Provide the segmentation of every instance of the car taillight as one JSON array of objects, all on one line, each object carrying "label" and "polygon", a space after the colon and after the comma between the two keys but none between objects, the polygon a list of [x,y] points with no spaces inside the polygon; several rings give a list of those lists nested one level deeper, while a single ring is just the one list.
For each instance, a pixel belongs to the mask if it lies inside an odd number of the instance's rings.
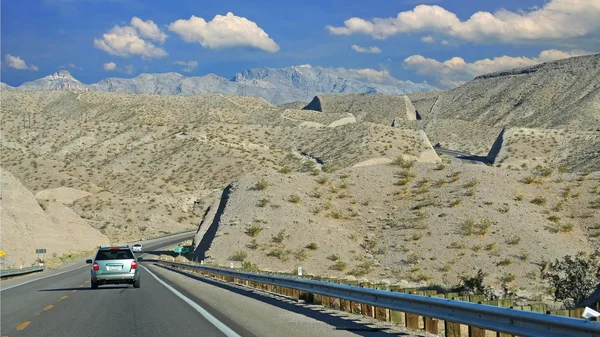
[{"label": "car taillight", "polygon": [[99,266],[97,262],[94,262],[93,265],[93,270],[97,270],[95,271],[99,270]]},{"label": "car taillight", "polygon": [[132,261],[131,265],[131,269],[136,269],[138,265],[136,261]]}]

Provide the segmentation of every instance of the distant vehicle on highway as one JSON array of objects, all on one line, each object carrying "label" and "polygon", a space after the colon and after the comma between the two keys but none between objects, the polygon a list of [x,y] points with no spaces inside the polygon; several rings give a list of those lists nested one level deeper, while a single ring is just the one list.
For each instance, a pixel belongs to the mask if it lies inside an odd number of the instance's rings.
[{"label": "distant vehicle on highway", "polygon": [[131,284],[136,288],[140,288],[140,270],[138,262],[142,260],[142,257],[136,259],[134,254],[129,246],[113,246],[109,247],[100,247],[97,252],[93,260],[89,259],[85,262],[92,265],[91,272],[91,289],[97,289],[99,285],[112,284]]},{"label": "distant vehicle on highway", "polygon": [[132,248],[133,252],[142,252],[143,248],[144,247],[140,244],[134,244]]}]

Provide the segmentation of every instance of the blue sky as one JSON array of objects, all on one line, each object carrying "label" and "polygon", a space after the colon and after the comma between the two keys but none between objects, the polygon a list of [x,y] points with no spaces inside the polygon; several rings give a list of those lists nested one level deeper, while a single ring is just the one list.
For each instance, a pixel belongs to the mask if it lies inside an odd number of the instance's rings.
[{"label": "blue sky", "polygon": [[176,71],[192,77],[212,73],[228,78],[245,69],[262,66],[281,67],[304,64],[345,69],[371,69],[374,81],[413,80],[450,88],[483,73],[600,51],[600,2],[596,0],[428,0],[376,0],[366,1],[344,0],[266,0],[250,1],[228,0],[215,1],[85,0],[8,0],[1,3],[1,81],[13,86],[42,77],[64,68],[84,83],[93,83],[107,77],[134,77],[144,72],[155,73]]}]

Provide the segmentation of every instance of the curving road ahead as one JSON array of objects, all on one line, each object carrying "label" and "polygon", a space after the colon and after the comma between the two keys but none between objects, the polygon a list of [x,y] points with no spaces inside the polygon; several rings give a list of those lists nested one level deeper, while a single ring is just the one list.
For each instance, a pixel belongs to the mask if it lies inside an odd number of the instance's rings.
[{"label": "curving road ahead", "polygon": [[[26,336],[30,337],[43,336],[77,337],[86,336],[126,336],[130,337],[175,336],[326,336],[421,336],[425,334],[392,328],[387,324],[372,327],[372,321],[349,314],[335,313],[322,307],[306,305],[278,296],[206,279],[202,279],[166,269],[149,262],[142,262],[141,288],[135,289],[130,286],[102,286],[96,290],[91,290],[89,283],[89,266],[85,265],[53,275],[30,280],[23,279],[17,284],[6,285],[3,281],[1,293],[1,335],[11,337]],[[180,238],[151,245],[145,242],[145,250],[159,250],[160,247],[180,242]]]}]

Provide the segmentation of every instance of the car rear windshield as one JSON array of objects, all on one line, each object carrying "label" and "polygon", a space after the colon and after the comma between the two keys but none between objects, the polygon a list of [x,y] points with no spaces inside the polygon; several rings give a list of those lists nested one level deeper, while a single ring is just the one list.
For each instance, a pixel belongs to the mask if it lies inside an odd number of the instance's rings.
[{"label": "car rear windshield", "polygon": [[115,260],[128,259],[132,259],[134,258],[130,250],[128,249],[121,249],[117,250],[100,250],[96,256],[96,260]]}]

